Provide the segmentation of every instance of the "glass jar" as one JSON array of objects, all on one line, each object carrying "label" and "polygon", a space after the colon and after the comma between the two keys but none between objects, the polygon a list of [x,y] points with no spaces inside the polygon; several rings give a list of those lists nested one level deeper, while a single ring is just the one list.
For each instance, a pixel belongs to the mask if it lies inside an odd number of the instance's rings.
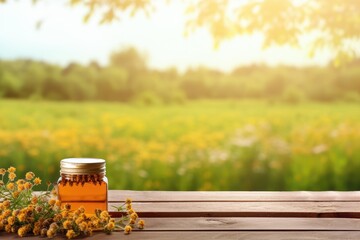
[{"label": "glass jar", "polygon": [[83,206],[88,214],[93,214],[96,209],[107,210],[108,188],[108,181],[105,174],[106,172],[106,165],[105,160],[101,159],[83,158],[69,158],[61,160],[60,165],[60,177],[57,183],[58,193],[58,197],[61,202],[62,206],[67,203],[71,204],[71,209],[76,209]]}]

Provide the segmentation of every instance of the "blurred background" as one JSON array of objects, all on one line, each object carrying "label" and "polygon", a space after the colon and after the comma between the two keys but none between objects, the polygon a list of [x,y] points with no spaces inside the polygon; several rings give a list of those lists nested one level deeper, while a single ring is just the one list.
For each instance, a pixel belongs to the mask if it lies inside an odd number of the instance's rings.
[{"label": "blurred background", "polygon": [[59,176],[59,160],[70,157],[91,157],[107,159],[107,174],[111,189],[156,190],[360,190],[360,48],[360,2],[356,0],[194,0],[190,1],[172,0],[92,0],[32,1],[0,0],[0,168],[17,167],[19,176],[28,171],[33,171],[45,180],[56,181]]}]

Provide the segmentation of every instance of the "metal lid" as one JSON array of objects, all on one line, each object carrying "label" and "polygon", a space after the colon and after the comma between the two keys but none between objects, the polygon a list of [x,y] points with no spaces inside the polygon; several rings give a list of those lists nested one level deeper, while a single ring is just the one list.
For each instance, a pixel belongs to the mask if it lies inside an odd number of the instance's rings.
[{"label": "metal lid", "polygon": [[69,158],[61,160],[60,165],[60,173],[63,174],[80,174],[84,175],[91,174],[105,174],[106,170],[106,164],[105,160],[101,159],[89,158]]}]

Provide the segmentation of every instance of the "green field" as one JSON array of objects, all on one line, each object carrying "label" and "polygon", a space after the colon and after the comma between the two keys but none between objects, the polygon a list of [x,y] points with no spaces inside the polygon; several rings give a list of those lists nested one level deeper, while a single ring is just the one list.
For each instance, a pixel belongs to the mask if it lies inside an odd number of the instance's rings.
[{"label": "green field", "polygon": [[360,108],[358,104],[344,103],[321,104],[317,103],[305,103],[297,105],[248,101],[200,101],[177,105],[143,106],[93,102],[80,103],[68,102],[39,102],[0,100],[0,168],[12,165],[18,168],[18,176],[32,170],[45,180],[56,181],[59,174],[59,160],[69,157],[88,157],[103,158],[107,160],[107,173],[111,189],[186,190],[360,190]]}]

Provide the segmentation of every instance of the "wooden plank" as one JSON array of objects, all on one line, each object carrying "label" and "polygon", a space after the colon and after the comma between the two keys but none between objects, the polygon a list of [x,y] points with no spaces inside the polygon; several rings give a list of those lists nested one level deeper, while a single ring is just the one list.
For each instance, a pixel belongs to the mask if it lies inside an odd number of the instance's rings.
[{"label": "wooden plank", "polygon": [[[267,239],[268,240],[305,240],[303,239],[312,240],[337,240],[341,239],[352,240],[358,240],[360,236],[360,232],[299,232],[297,231],[291,232],[235,232],[196,232],[135,232],[122,239],[133,240],[143,239],[156,240],[182,240],[187,239],[198,240],[219,239],[230,240],[234,239],[261,240]],[[109,238],[102,238],[105,239],[120,239],[114,235]]]},{"label": "wooden plank", "polygon": [[[106,238],[100,238],[105,240],[109,239],[113,240],[121,238],[129,240],[147,239],[148,240],[182,240],[186,239],[199,240],[218,239],[223,240],[241,239],[254,240],[265,240],[263,239],[272,240],[302,240],[306,239],[311,240],[337,240],[341,239],[352,240],[358,240],[360,236],[360,232],[300,232],[296,231],[292,232],[274,232],[269,232],[135,232],[125,237],[117,234],[111,235]],[[98,239],[96,235],[94,239]]]},{"label": "wooden plank", "polygon": [[202,191],[138,191],[116,190],[109,190],[109,201],[112,202],[123,201],[127,198],[131,198],[133,201],[140,202],[207,202],[211,201],[216,202],[247,202],[251,201],[258,202],[265,202],[269,201],[273,202],[306,201],[326,201],[335,202],[339,201],[344,202],[360,202],[360,191],[341,192],[337,191],[312,192],[308,191],[273,192],[263,191],[259,192],[247,191],[212,191],[208,192]]},{"label": "wooden plank", "polygon": [[[215,202],[209,202],[205,203],[201,202],[155,202],[137,203],[133,203],[133,208],[143,217],[332,217],[355,218],[360,218],[360,204],[357,202],[225,202],[221,203]],[[110,206],[117,205],[109,202],[109,210],[113,209]],[[115,212],[110,213],[114,216],[120,216]]]},{"label": "wooden plank", "polygon": [[307,230],[346,231],[360,231],[360,219],[334,218],[146,218],[146,231],[194,231],[198,230],[207,231],[236,231],[255,230],[259,231],[270,230],[284,230],[288,231],[303,230],[309,231]]},{"label": "wooden plank", "polygon": [[[266,231],[259,232],[253,231],[243,231],[239,232],[233,231],[195,231],[183,232],[179,231],[169,232],[165,231],[153,232],[148,232],[145,231],[141,232],[134,232],[126,236],[120,232],[116,232],[109,235],[102,233],[96,233],[92,236],[84,239],[94,240],[92,239],[113,240],[123,239],[130,240],[146,239],[149,240],[180,240],[189,239],[196,240],[219,239],[229,240],[236,239],[259,240],[267,239],[268,240],[305,240],[303,239],[312,240],[337,240],[341,239],[352,240],[358,240],[360,237],[360,232],[356,231],[348,232],[350,231],[334,231],[330,232],[324,231]],[[20,239],[14,234],[10,234],[0,233],[0,238],[5,239]],[[20,238],[23,239],[30,239],[32,240],[41,239],[45,238],[31,237]],[[66,239],[59,236],[53,239]]]}]

